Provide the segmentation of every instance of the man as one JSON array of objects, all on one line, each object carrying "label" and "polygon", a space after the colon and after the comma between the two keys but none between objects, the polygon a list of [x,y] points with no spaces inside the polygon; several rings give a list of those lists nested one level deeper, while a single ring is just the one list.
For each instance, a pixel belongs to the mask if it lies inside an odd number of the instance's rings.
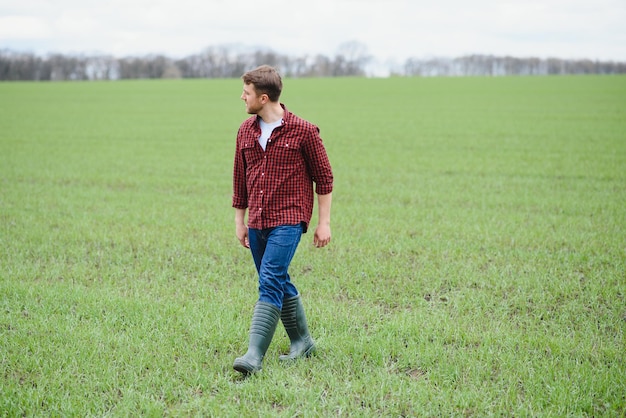
[{"label": "man", "polygon": [[309,356],[316,348],[309,332],[300,295],[290,278],[288,269],[302,235],[308,228],[314,205],[314,182],[318,201],[318,225],[314,232],[313,243],[317,248],[326,246],[331,241],[330,217],[333,182],[332,170],[317,127],[290,112],[279,101],[283,82],[277,71],[269,66],[261,66],[242,75],[244,85],[241,99],[245,102],[247,113],[253,115],[240,125],[237,137],[233,180],[236,236],[243,246],[250,249],[258,273],[259,283],[259,298],[255,306],[249,336],[249,347],[245,355],[236,359],[233,368],[245,375],[261,371],[263,358],[273,337],[278,321],[282,321],[290,340],[289,355],[280,356],[280,360],[292,360]]}]

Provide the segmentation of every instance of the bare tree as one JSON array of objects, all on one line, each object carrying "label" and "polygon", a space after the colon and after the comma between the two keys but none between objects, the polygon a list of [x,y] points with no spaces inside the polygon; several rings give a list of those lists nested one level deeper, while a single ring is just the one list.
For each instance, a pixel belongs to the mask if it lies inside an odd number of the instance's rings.
[{"label": "bare tree", "polygon": [[367,46],[357,41],[350,41],[340,45],[336,54],[332,76],[361,76],[365,75],[365,68],[372,58],[368,53]]}]

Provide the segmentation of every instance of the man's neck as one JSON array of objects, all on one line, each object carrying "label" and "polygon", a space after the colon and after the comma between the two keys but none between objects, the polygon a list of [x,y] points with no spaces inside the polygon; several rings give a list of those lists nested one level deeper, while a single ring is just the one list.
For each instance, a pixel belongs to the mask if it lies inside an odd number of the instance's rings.
[{"label": "man's neck", "polygon": [[284,115],[284,110],[279,102],[270,102],[264,106],[262,110],[257,115],[266,123],[272,123],[282,119]]}]

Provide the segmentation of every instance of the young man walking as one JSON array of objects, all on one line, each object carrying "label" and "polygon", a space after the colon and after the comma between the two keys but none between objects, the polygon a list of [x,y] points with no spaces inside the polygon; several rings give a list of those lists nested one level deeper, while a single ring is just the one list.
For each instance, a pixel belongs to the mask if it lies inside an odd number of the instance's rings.
[{"label": "young man walking", "polygon": [[[316,348],[310,335],[300,295],[289,275],[288,269],[302,235],[308,228],[314,205],[314,190],[318,198],[318,224],[314,233],[313,242],[316,247],[325,247],[331,240],[330,218],[333,182],[332,169],[317,127],[288,111],[279,100],[282,89],[282,80],[277,71],[269,66],[261,66],[244,74],[242,99],[245,103],[247,113],[253,116],[244,121],[238,130],[234,162],[233,197],[236,235],[242,246],[250,249],[258,273],[259,283],[259,297],[254,309],[250,330],[248,352],[234,361],[234,369],[246,375],[261,370],[263,358],[273,337],[278,321],[281,320],[290,339],[289,355],[280,356],[280,360],[291,360],[309,356]],[[246,210],[248,215],[246,226]]]}]

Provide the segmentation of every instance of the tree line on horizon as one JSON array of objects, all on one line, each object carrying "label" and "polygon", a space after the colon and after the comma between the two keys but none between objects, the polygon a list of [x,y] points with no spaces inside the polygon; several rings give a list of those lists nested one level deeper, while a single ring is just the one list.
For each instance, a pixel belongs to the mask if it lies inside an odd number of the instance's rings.
[{"label": "tree line on horizon", "polygon": [[596,61],[585,59],[536,58],[532,57],[523,58],[475,54],[454,58],[409,58],[402,64],[386,68],[376,65],[365,46],[357,42],[349,42],[340,46],[336,54],[331,57],[322,54],[295,57],[261,49],[243,49],[231,46],[208,47],[200,53],[177,59],[161,55],[152,55],[118,58],[108,55],[68,55],[59,53],[40,56],[31,53],[0,50],[0,80],[9,81],[119,80],[130,79],[187,78],[239,78],[244,72],[262,63],[277,67],[283,76],[296,78],[309,77],[331,77],[383,75],[390,76],[487,76],[532,75],[626,74],[626,62]]}]

